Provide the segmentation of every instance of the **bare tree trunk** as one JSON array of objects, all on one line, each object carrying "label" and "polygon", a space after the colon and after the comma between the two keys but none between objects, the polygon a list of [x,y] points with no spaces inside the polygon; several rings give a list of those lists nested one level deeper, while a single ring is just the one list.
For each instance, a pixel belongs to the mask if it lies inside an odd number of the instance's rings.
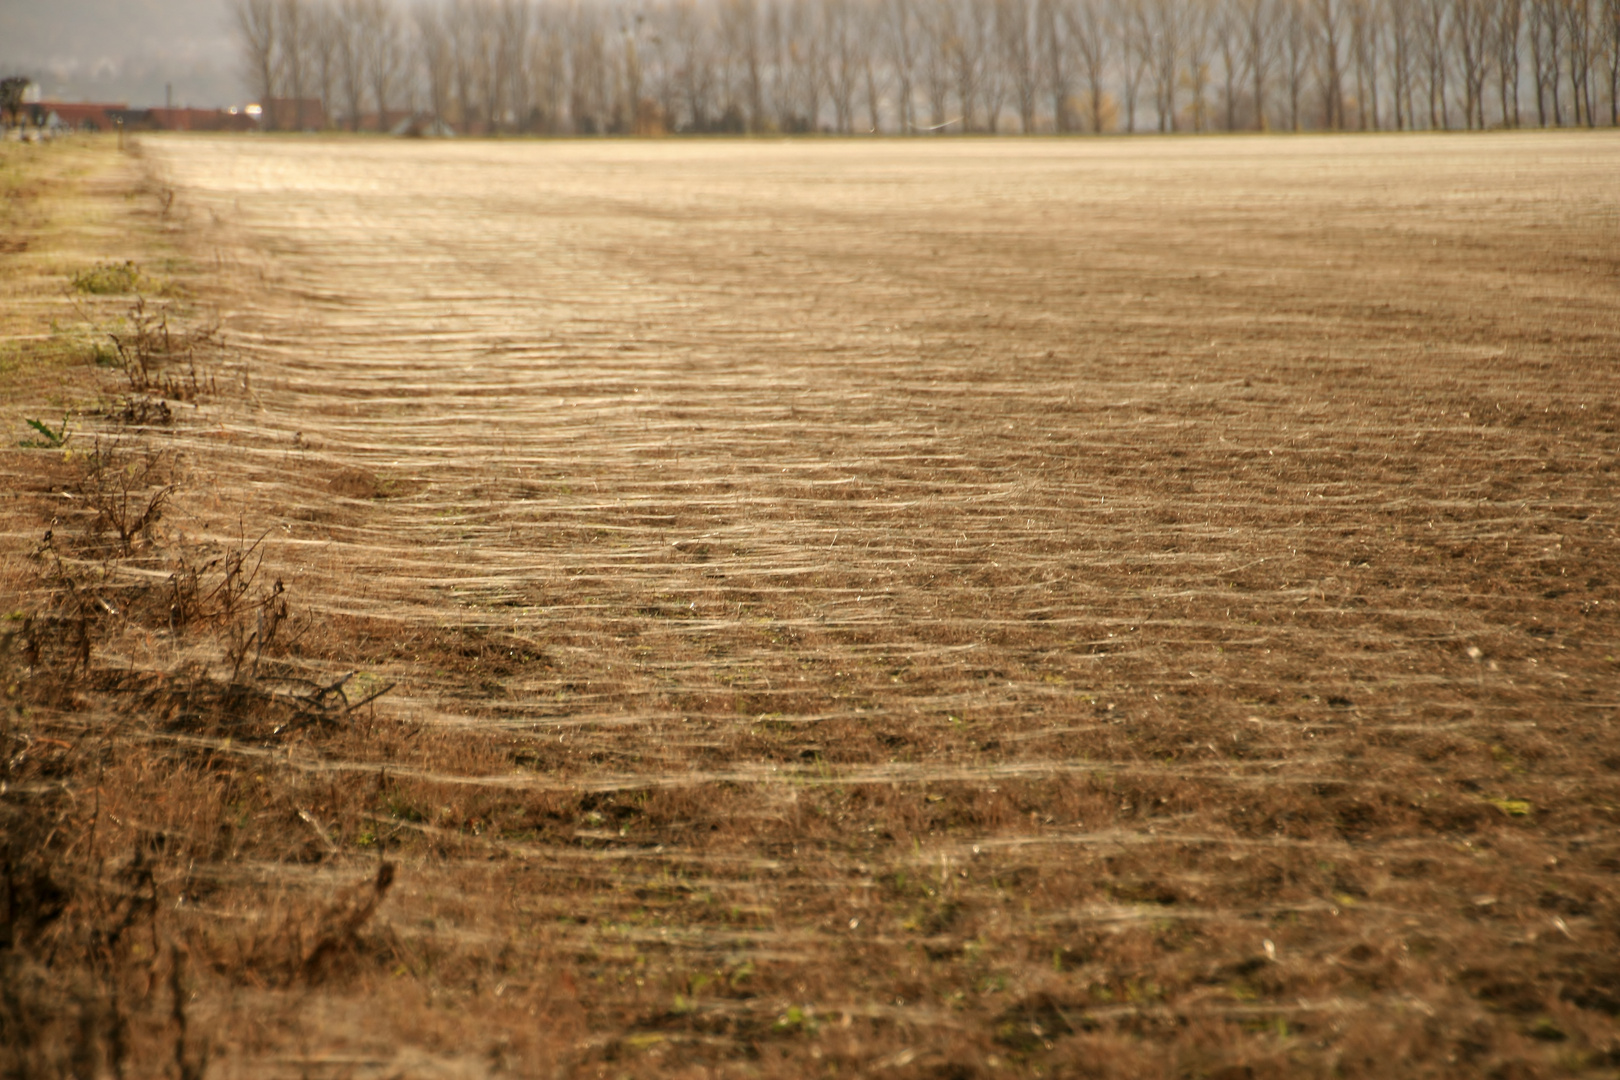
[{"label": "bare tree trunk", "polygon": [[1384,30],[1387,35],[1386,63],[1390,82],[1395,131],[1404,131],[1410,122],[1410,68],[1411,32],[1409,0],[1384,0],[1385,12]]},{"label": "bare tree trunk", "polygon": [[987,74],[983,50],[984,36],[980,22],[982,0],[953,0],[946,9],[951,12],[950,33],[950,51],[955,88],[963,133],[975,130],[975,113],[981,90],[986,88]]},{"label": "bare tree trunk", "polygon": [[423,2],[415,8],[413,14],[416,30],[416,39],[428,94],[429,109],[436,120],[442,118],[447,111],[453,64],[452,54],[439,9]]},{"label": "bare tree trunk", "polygon": [[1191,117],[1194,132],[1203,132],[1207,126],[1207,90],[1209,79],[1209,39],[1213,15],[1212,0],[1184,0],[1183,25],[1184,54],[1186,63],[1186,77],[1191,96]]},{"label": "bare tree trunk", "polygon": [[1373,130],[1380,131],[1386,128],[1386,114],[1383,110],[1383,93],[1381,87],[1382,55],[1384,51],[1386,27],[1375,7],[1369,22],[1368,33],[1369,40],[1367,80],[1371,106],[1371,124]]},{"label": "bare tree trunk", "polygon": [[1276,49],[1279,13],[1273,0],[1238,0],[1241,6],[1243,59],[1250,78],[1255,116],[1255,130],[1267,131],[1266,101],[1267,79]]},{"label": "bare tree trunk", "polygon": [[1608,71],[1609,110],[1611,127],[1620,127],[1620,0],[1602,0],[1601,14]]},{"label": "bare tree trunk", "polygon": [[879,134],[882,130],[881,104],[890,72],[885,71],[881,60],[885,52],[884,37],[886,21],[884,5],[878,0],[859,0],[853,19],[854,32],[858,43],[859,73],[867,113],[868,133]]},{"label": "bare tree trunk", "polygon": [[1529,8],[1525,28],[1528,34],[1532,62],[1533,76],[1536,86],[1537,120],[1539,126],[1543,128],[1547,127],[1547,116],[1544,87],[1541,75],[1544,64],[1543,54],[1544,50],[1543,27],[1539,12],[1540,4],[1544,0],[1529,0]]},{"label": "bare tree trunk", "polygon": [[1343,0],[1313,0],[1315,38],[1312,53],[1317,68],[1318,86],[1322,94],[1323,124],[1328,130],[1339,130],[1344,127],[1343,76]]},{"label": "bare tree trunk", "polygon": [[1426,70],[1429,107],[1429,124],[1431,131],[1450,127],[1446,97],[1448,39],[1451,29],[1448,0],[1421,0],[1422,14],[1418,37]]},{"label": "bare tree trunk", "polygon": [[598,9],[577,3],[572,9],[569,24],[569,119],[574,134],[596,135],[604,133],[608,125],[606,84],[608,72],[605,42]]},{"label": "bare tree trunk", "polygon": [[641,19],[643,24],[638,34],[647,47],[638,50],[643,91],[648,103],[645,119],[650,134],[678,130],[680,97],[677,53],[667,20],[667,9],[654,9]]},{"label": "bare tree trunk", "polygon": [[978,98],[984,105],[984,130],[991,134],[999,133],[1002,114],[1008,91],[1010,73],[1001,61],[998,48],[995,6],[999,0],[970,0],[979,61]]},{"label": "bare tree trunk", "polygon": [[546,20],[532,41],[529,68],[531,79],[531,99],[534,103],[535,118],[534,129],[549,135],[560,134],[566,103],[567,68],[565,46],[566,22],[558,17],[555,8],[542,9],[538,16]]},{"label": "bare tree trunk", "polygon": [[835,130],[840,134],[848,134],[852,132],[854,95],[859,74],[859,59],[852,31],[848,0],[820,0],[821,28],[821,39],[825,44],[828,67],[828,87],[833,106]]},{"label": "bare tree trunk", "polygon": [[314,89],[320,105],[322,127],[329,128],[333,126],[337,103],[335,94],[339,78],[339,62],[337,52],[337,39],[340,33],[337,17],[330,4],[324,2],[307,13],[310,23],[311,61],[315,83]]},{"label": "bare tree trunk", "polygon": [[1148,31],[1148,20],[1142,9],[1145,0],[1112,0],[1110,11],[1110,24],[1115,28],[1122,43],[1122,66],[1120,84],[1126,111],[1126,133],[1134,133],[1136,129],[1136,117],[1140,88],[1152,59],[1152,43]]},{"label": "bare tree trunk", "polygon": [[878,67],[873,50],[867,49],[863,57],[863,84],[868,115],[869,133],[878,134],[882,132],[880,109],[882,90],[878,74]]},{"label": "bare tree trunk", "polygon": [[[1086,86],[1086,130],[1096,134],[1106,129],[1103,113],[1104,96],[1111,46],[1114,41],[1113,30],[1102,0],[1071,0],[1058,9],[1066,34],[1066,43],[1072,51]],[[1067,108],[1066,99],[1062,104]]]},{"label": "bare tree trunk", "polygon": [[946,7],[947,0],[913,0],[915,6],[922,88],[928,109],[928,125],[918,129],[936,134],[942,133],[949,118],[947,113],[951,66],[950,49],[950,23]]},{"label": "bare tree trunk", "polygon": [[768,101],[766,108],[771,117],[770,126],[775,131],[789,130],[792,91],[790,73],[788,32],[781,0],[768,3],[763,24],[763,51],[765,72],[764,83]]},{"label": "bare tree trunk", "polygon": [[949,78],[957,99],[957,117],[962,133],[973,131],[978,76],[976,51],[972,36],[970,0],[942,0],[940,11],[946,17],[940,28],[950,74]]},{"label": "bare tree trunk", "polygon": [[735,84],[727,87],[728,111],[733,105],[741,116],[743,129],[757,132],[763,125],[758,13],[757,0],[721,0],[719,7],[720,33],[728,67],[736,67],[738,74]]},{"label": "bare tree trunk", "polygon": [[1567,40],[1568,71],[1575,125],[1595,126],[1591,88],[1590,72],[1593,52],[1591,10],[1589,0],[1565,0],[1561,6]]},{"label": "bare tree trunk", "polygon": [[746,16],[742,31],[745,38],[748,93],[749,129],[752,133],[760,131],[765,127],[765,112],[763,94],[763,81],[758,12],[755,0],[743,0]]},{"label": "bare tree trunk", "polygon": [[711,8],[705,21],[709,42],[706,50],[711,62],[714,97],[712,109],[715,118],[710,130],[723,133],[739,133],[747,130],[746,113],[739,97],[744,81],[740,74],[741,50],[733,39],[733,28],[728,20],[728,7],[725,0],[698,0]]},{"label": "bare tree trunk", "polygon": [[[291,101],[289,120],[291,131],[301,131],[305,129],[304,103],[308,47],[308,28],[303,0],[279,0],[277,7],[278,65],[281,73],[280,84]],[[277,125],[281,126],[281,118],[277,117]]]},{"label": "bare tree trunk", "polygon": [[1151,50],[1150,76],[1154,85],[1154,100],[1158,132],[1177,131],[1176,101],[1177,82],[1183,50],[1183,10],[1178,0],[1148,0],[1138,10],[1146,21],[1142,29],[1142,37]]},{"label": "bare tree trunk", "polygon": [[332,29],[335,37],[334,50],[338,65],[339,81],[344,107],[344,121],[351,131],[358,131],[360,120],[365,80],[363,58],[360,51],[360,40],[362,32],[359,0],[345,0],[335,9]]},{"label": "bare tree trunk", "polygon": [[1383,100],[1381,85],[1382,59],[1385,48],[1387,25],[1382,18],[1377,0],[1360,0],[1364,6],[1364,74],[1368,101],[1365,107],[1368,113],[1367,117],[1371,130],[1383,130],[1386,125],[1385,115],[1382,108]]},{"label": "bare tree trunk", "polygon": [[[613,106],[611,88],[613,66],[605,21],[606,13],[596,8],[581,26],[583,32],[577,43],[576,63],[580,66],[575,76],[579,87],[578,99],[589,105],[584,115],[589,117],[589,134],[607,135],[613,128]],[[705,80],[712,74],[705,63],[698,78]]]},{"label": "bare tree trunk", "polygon": [[1240,77],[1240,22],[1235,0],[1217,0],[1218,6],[1215,16],[1214,31],[1216,50],[1220,54],[1222,68],[1223,130],[1229,131],[1238,130],[1237,107],[1238,84]]},{"label": "bare tree trunk", "polygon": [[[1538,54],[1537,69],[1538,98],[1543,94],[1550,100],[1554,126],[1563,126],[1560,84],[1562,65],[1562,22],[1556,0],[1533,0],[1532,18],[1542,34],[1541,47]],[[1544,114],[1541,126],[1546,126]]]},{"label": "bare tree trunk", "polygon": [[520,130],[526,125],[530,106],[528,92],[530,82],[526,68],[530,52],[529,43],[533,30],[533,10],[528,0],[501,0],[497,30],[497,44],[496,85],[499,104],[496,117],[496,129],[508,131]]},{"label": "bare tree trunk", "polygon": [[1463,69],[1465,97],[1465,127],[1484,129],[1484,84],[1488,71],[1488,56],[1492,19],[1485,0],[1455,0],[1453,11],[1454,32]]},{"label": "bare tree trunk", "polygon": [[814,0],[787,0],[789,7],[788,38],[788,60],[791,66],[789,81],[794,111],[793,124],[803,131],[814,133],[821,130],[822,95],[826,84],[826,50],[817,28],[817,13],[813,5]]},{"label": "bare tree trunk", "polygon": [[471,28],[469,38],[474,86],[478,104],[478,125],[487,136],[497,132],[497,120],[501,107],[501,51],[499,15],[493,0],[474,0],[464,8],[464,17],[471,20]]},{"label": "bare tree trunk", "polygon": [[240,46],[251,83],[251,90],[259,98],[265,129],[275,130],[274,110],[271,103],[277,92],[275,56],[278,38],[276,13],[273,0],[237,0],[233,9]]},{"label": "bare tree trunk", "polygon": [[1283,34],[1285,69],[1289,107],[1289,128],[1294,131],[1301,131],[1301,118],[1300,101],[1302,96],[1311,43],[1302,6],[1304,0],[1283,0]]},{"label": "bare tree trunk", "polygon": [[626,134],[634,130],[637,109],[635,101],[629,97],[629,78],[624,65],[627,55],[624,49],[616,48],[611,36],[616,29],[620,39],[625,35],[622,21],[617,25],[605,20],[600,23],[602,47],[602,90],[606,116],[605,131],[611,134]]},{"label": "bare tree trunk", "polygon": [[1034,133],[1039,76],[1032,39],[1033,19],[1028,0],[995,0],[994,17],[999,59],[1004,73],[1011,85],[1022,134]]},{"label": "bare tree trunk", "polygon": [[366,0],[363,9],[365,13],[365,31],[363,37],[365,64],[377,113],[377,130],[384,131],[388,129],[387,115],[391,103],[395,101],[395,93],[400,76],[402,42],[398,15],[385,0]]},{"label": "bare tree trunk", "polygon": [[1067,106],[1070,76],[1067,50],[1058,9],[1060,5],[1066,5],[1070,0],[1035,0],[1034,25],[1033,61],[1037,68],[1037,96],[1044,94],[1052,109],[1052,131],[1060,135],[1070,129]]},{"label": "bare tree trunk", "polygon": [[445,8],[444,22],[452,56],[451,86],[455,109],[455,124],[462,134],[473,134],[476,112],[476,88],[478,76],[479,52],[477,44],[477,19],[466,0],[452,0]]},{"label": "bare tree trunk", "polygon": [[687,117],[686,130],[700,133],[712,130],[711,100],[714,89],[715,75],[706,10],[701,8],[692,0],[680,0],[669,9],[671,33],[675,45],[681,90]]},{"label": "bare tree trunk", "polygon": [[622,29],[624,55],[625,97],[630,110],[630,133],[637,135],[654,134],[649,117],[645,116],[643,111],[644,91],[644,81],[640,47],[638,41],[643,16],[635,15]]},{"label": "bare tree trunk", "polygon": [[1620,127],[1620,0],[1604,0],[1602,8],[1608,65],[1610,118],[1611,127]]},{"label": "bare tree trunk", "polygon": [[1107,129],[1118,93],[1125,130],[1134,131],[1141,81],[1151,79],[1158,130],[1268,128],[1271,108],[1286,107],[1290,127],[1382,129],[1391,106],[1396,130],[1414,126],[1415,81],[1427,94],[1429,127],[1448,127],[1450,79],[1459,79],[1466,128],[1484,128],[1493,97],[1505,128],[1520,124],[1520,41],[1528,35],[1540,123],[1562,125],[1567,101],[1576,124],[1620,123],[1620,0],[670,0],[641,14],[609,14],[586,0],[417,0],[406,33],[392,0],[232,0],[246,81],[265,106],[264,126],[301,129],[323,121],[385,126],[392,111],[421,92],[434,114],[472,131],[556,130],[569,117],[579,131],[637,131],[641,105],[692,130],[817,130],[824,100],[838,132],[881,129],[891,99],[897,131],[921,131],[915,92],[923,90],[933,130],[999,131],[1006,105],[1016,110],[1020,132]]},{"label": "bare tree trunk", "polygon": [[1376,41],[1373,15],[1367,0],[1349,0],[1350,41],[1351,59],[1355,75],[1356,128],[1362,131],[1375,129],[1376,102],[1371,110],[1368,106],[1368,96],[1372,85],[1371,72]]},{"label": "bare tree trunk", "polygon": [[1521,0],[1498,0],[1495,12],[1495,22],[1493,34],[1499,83],[1499,95],[1504,127],[1516,128],[1520,125],[1519,106],[1519,42],[1522,19]]},{"label": "bare tree trunk", "polygon": [[914,102],[914,67],[916,59],[915,23],[911,0],[882,0],[885,17],[883,39],[887,46],[890,64],[896,84],[896,127],[901,134],[912,134],[916,126]]}]

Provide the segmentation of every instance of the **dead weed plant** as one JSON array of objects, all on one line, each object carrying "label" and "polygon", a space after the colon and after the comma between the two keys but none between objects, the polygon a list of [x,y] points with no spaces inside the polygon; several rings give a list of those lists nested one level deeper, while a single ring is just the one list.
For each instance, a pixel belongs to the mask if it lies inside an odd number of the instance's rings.
[{"label": "dead weed plant", "polygon": [[[112,336],[129,394],[88,448],[29,458],[43,478],[36,501],[50,525],[28,557],[8,565],[5,592],[25,600],[0,631],[0,1073],[10,1077],[168,1076],[199,1080],[215,1052],[206,1019],[194,1014],[201,984],[222,979],[234,985],[319,985],[353,968],[355,956],[377,951],[362,935],[395,878],[392,862],[351,888],[258,894],[246,934],[222,930],[208,899],[238,889],[196,871],[197,860],[217,861],[244,779],[230,761],[187,741],[199,738],[286,744],[350,727],[393,686],[311,674],[296,659],[310,621],[293,613],[284,581],[267,573],[262,535],[198,550],[165,534],[159,526],[183,490],[174,456],[141,434],[155,416],[172,421],[167,401],[189,401],[213,389],[213,378],[195,362],[199,348],[218,346],[212,330],[178,330],[168,309],[150,312],[138,296],[125,330]],[[122,658],[133,641],[166,641],[164,667],[137,666]],[[324,855],[335,849],[317,822]]]}]

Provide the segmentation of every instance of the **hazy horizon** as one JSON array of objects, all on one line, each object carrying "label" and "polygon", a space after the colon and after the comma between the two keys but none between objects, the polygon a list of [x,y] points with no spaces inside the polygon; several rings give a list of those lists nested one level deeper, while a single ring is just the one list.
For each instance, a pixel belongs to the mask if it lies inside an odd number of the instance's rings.
[{"label": "hazy horizon", "polygon": [[238,74],[228,6],[224,0],[57,0],[51,5],[0,3],[0,71],[27,75],[38,82],[46,99],[65,100],[126,101],[133,106],[163,105],[166,84],[172,84],[175,105],[218,106],[236,103],[245,92]]},{"label": "hazy horizon", "polygon": [[173,104],[200,107],[228,106],[250,100],[241,78],[228,0],[55,0],[51,5],[0,0],[0,75],[25,74],[38,82],[45,99],[71,101],[123,101],[136,108],[164,105],[166,84],[172,85]]}]

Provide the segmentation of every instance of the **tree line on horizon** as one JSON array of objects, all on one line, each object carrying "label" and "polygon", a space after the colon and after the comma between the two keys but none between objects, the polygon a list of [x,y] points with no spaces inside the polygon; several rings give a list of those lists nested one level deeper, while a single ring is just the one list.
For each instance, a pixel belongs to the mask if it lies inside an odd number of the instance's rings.
[{"label": "tree line on horizon", "polygon": [[320,108],[266,109],[266,126],[386,130],[401,116],[425,116],[472,134],[857,133],[1071,133],[1239,130],[1399,130],[1539,126],[1620,126],[1620,0],[648,0],[641,4],[558,0],[436,0],[403,12],[385,0],[235,0],[233,7],[247,84],[261,101],[318,102]]}]

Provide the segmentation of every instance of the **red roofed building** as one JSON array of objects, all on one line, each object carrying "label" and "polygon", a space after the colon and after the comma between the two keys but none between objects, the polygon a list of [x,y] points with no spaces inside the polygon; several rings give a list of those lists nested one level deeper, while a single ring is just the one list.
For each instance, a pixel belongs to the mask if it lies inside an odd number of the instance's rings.
[{"label": "red roofed building", "polygon": [[45,101],[26,105],[29,122],[38,127],[47,126],[53,113],[60,124],[78,131],[114,131],[120,122],[127,131],[258,131],[260,126],[258,118],[247,113],[218,109],[173,108],[131,109],[124,103],[73,103]]},{"label": "red roofed building", "polygon": [[117,119],[129,111],[126,103],[72,103],[43,101],[26,105],[30,121],[36,126],[43,126],[53,112],[62,124],[75,130],[90,131],[111,131],[115,129]]},{"label": "red roofed building", "polygon": [[153,130],[176,131],[258,131],[260,126],[257,118],[248,114],[220,109],[176,108],[154,108],[146,111],[146,122]]},{"label": "red roofed building", "polygon": [[327,119],[320,98],[271,98],[265,106],[265,112],[270,120],[269,127],[281,131],[318,131],[327,129]]}]

